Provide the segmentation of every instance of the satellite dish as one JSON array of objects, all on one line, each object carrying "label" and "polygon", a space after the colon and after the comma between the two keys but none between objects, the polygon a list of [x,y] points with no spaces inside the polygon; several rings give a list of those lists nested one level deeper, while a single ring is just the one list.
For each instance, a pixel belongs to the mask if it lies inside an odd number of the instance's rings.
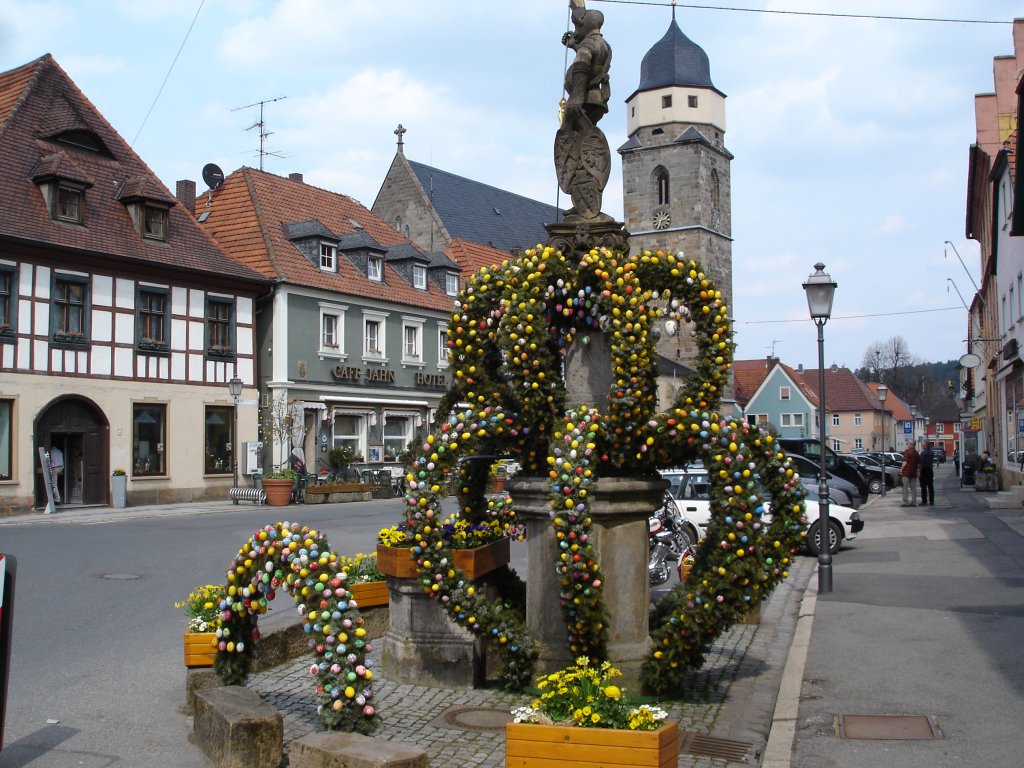
[{"label": "satellite dish", "polygon": [[204,181],[210,190],[216,190],[223,184],[224,178],[224,174],[220,167],[213,163],[206,164],[202,171],[202,176]]},{"label": "satellite dish", "polygon": [[958,363],[964,368],[971,369],[977,367],[981,364],[981,357],[974,353],[966,353],[960,357]]}]

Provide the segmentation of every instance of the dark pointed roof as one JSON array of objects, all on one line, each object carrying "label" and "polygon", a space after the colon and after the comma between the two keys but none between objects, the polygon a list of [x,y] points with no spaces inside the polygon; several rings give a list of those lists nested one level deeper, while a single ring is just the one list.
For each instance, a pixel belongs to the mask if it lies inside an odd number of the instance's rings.
[{"label": "dark pointed roof", "polygon": [[675,86],[683,86],[709,88],[720,93],[711,80],[709,59],[704,50],[684,35],[673,17],[667,32],[647,53],[642,60],[640,83],[633,95],[640,92]]},{"label": "dark pointed roof", "polygon": [[508,252],[518,249],[530,248],[549,240],[544,225],[560,221],[559,210],[555,207],[432,167],[409,160],[410,166],[452,239],[460,238]]}]

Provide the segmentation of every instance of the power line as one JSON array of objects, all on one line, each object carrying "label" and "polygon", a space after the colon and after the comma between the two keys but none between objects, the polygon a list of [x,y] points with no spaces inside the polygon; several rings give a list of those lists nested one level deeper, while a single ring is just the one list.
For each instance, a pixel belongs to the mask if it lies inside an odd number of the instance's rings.
[{"label": "power line", "polygon": [[[832,316],[829,321],[853,319],[859,319],[908,315],[950,311],[963,311],[957,307],[949,307],[947,308],[940,308],[883,313],[842,316]],[[748,321],[734,321],[734,325],[748,325],[775,324],[805,322],[808,318],[802,318],[800,319],[766,320]]]},{"label": "power line", "polygon": [[160,87],[135,136],[130,143],[130,146],[134,146],[159,99],[178,59],[187,42],[201,10],[206,0],[200,0],[199,6],[188,29],[180,47],[171,64]]},{"label": "power line", "polygon": [[897,16],[869,14],[838,13],[748,8],[729,6],[722,6],[656,2],[652,0],[593,0],[591,1],[613,4],[638,5],[664,7],[676,7],[693,9],[783,15],[881,20],[968,24],[1002,24],[1011,25],[1013,21],[927,17]]}]

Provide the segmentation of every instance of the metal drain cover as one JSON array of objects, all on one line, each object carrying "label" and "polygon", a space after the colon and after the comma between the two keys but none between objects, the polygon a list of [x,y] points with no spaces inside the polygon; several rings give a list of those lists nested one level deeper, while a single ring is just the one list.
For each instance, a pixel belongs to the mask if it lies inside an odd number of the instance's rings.
[{"label": "metal drain cover", "polygon": [[760,756],[752,743],[744,742],[691,733],[680,733],[680,752],[696,755],[723,758],[731,762],[752,762]]},{"label": "metal drain cover", "polygon": [[139,574],[125,573],[107,573],[105,574],[98,574],[98,578],[112,580],[137,580],[143,578],[143,576]]},{"label": "metal drain cover", "polygon": [[487,707],[457,707],[444,712],[439,719],[446,726],[469,730],[484,731],[503,731],[507,722],[512,722],[513,718],[510,710]]},{"label": "metal drain cover", "polygon": [[939,738],[939,731],[932,716],[914,715],[839,715],[840,734],[843,738],[869,740],[927,740]]}]

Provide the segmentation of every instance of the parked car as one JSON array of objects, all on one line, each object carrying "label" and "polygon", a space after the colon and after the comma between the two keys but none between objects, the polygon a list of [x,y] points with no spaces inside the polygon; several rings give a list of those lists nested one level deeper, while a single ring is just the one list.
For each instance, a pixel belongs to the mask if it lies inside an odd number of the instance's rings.
[{"label": "parked car", "polygon": [[[868,481],[869,492],[875,494],[881,493],[881,488],[883,473],[882,465],[880,461],[867,453],[848,455],[859,463]],[[891,489],[900,484],[900,476],[899,467],[894,466],[890,463],[886,463],[884,470],[884,475],[886,487]]]},{"label": "parked car", "polygon": [[[685,469],[661,470],[662,476],[669,480],[671,484],[668,494],[686,520],[691,540],[698,541],[705,538],[711,515],[710,504],[710,481],[707,471],[701,466]],[[850,494],[837,485],[845,482],[839,478],[831,478],[829,490],[829,538],[830,552],[835,555],[843,542],[854,539],[863,528],[864,524],[856,510],[850,505]],[[792,457],[808,494],[806,502],[805,521],[809,523],[806,547],[811,554],[817,555],[820,540],[817,499],[817,471],[811,472],[805,465],[802,470],[799,465],[809,463],[804,457]],[[771,522],[770,503],[766,501],[763,519],[766,524]],[[834,487],[830,485],[833,481],[838,484]]]},{"label": "parked car", "polygon": [[945,447],[942,445],[934,445],[932,448],[934,460],[939,463],[945,463],[947,457],[946,454]]},{"label": "parked car", "polygon": [[[825,465],[827,471],[853,484],[856,488],[861,499],[866,499],[869,493],[868,482],[866,478],[854,462],[852,466],[842,461],[837,453],[826,445]],[[821,445],[819,440],[811,438],[779,438],[778,443],[780,448],[792,455],[797,455],[805,457],[815,463],[819,462]],[[859,500],[853,507],[859,506]]]},{"label": "parked car", "polygon": [[[829,488],[829,497],[833,502],[856,509],[862,504],[865,497],[861,495],[857,486],[841,477],[826,470],[827,475],[826,482]],[[801,480],[808,491],[811,501],[817,500],[820,472],[820,468],[818,464],[807,457],[795,454],[788,454],[794,465],[795,470],[800,474]]]}]

